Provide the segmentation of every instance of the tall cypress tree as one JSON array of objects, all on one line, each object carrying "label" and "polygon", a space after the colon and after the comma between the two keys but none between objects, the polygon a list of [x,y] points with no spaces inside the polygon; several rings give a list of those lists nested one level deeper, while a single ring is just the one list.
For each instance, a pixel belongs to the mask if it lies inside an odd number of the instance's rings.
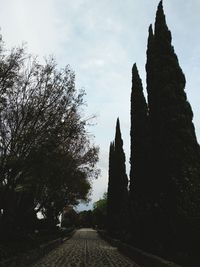
[{"label": "tall cypress tree", "polygon": [[[192,124],[193,115],[190,104],[188,103],[185,91],[185,77],[179,64],[178,60],[171,42],[172,41],[171,34],[167,26],[163,9],[162,0],[158,6],[156,16],[154,33],[150,25],[148,42],[146,72],[147,70],[147,85],[149,108],[149,113],[152,149],[151,150],[151,176],[152,184],[151,188],[155,210],[159,213],[163,215],[163,221],[172,222],[174,228],[174,223],[178,221],[176,217],[191,217],[199,215],[200,211],[200,180],[199,147],[196,137],[193,122]],[[161,231],[165,231],[163,227]]]},{"label": "tall cypress tree", "polygon": [[131,137],[130,175],[130,190],[129,194],[131,222],[131,231],[133,239],[137,241],[137,245],[143,242],[146,235],[145,231],[146,227],[146,213],[145,211],[149,201],[148,189],[149,189],[148,182],[149,184],[148,162],[149,146],[148,123],[148,109],[145,97],[144,98],[142,82],[139,75],[136,64],[134,64],[132,70],[132,80],[131,103],[131,129],[130,133]]},{"label": "tall cypress tree", "polygon": [[124,234],[127,230],[129,222],[128,213],[128,179],[126,173],[125,158],[125,154],[123,148],[123,141],[121,136],[120,123],[119,119],[118,117],[116,125],[115,144],[115,158],[114,156],[115,164],[115,175],[117,183],[116,186],[116,191],[118,196],[118,200],[116,200],[118,203],[118,209],[119,207],[118,214],[118,226],[120,230],[120,234],[123,239],[124,235]]},{"label": "tall cypress tree", "polygon": [[145,193],[144,192],[147,187],[146,183],[148,174],[147,165],[148,159],[147,161],[148,155],[148,120],[147,111],[148,113],[147,104],[143,92],[142,82],[139,75],[136,64],[134,64],[132,70],[132,80],[131,103],[131,129],[130,133],[131,137],[131,153],[130,162],[131,166],[130,173],[130,196],[132,200],[136,193],[140,195]]},{"label": "tall cypress tree", "polygon": [[[128,188],[127,190],[128,183],[128,179],[126,174],[125,159],[125,155],[123,149],[123,141],[121,135],[120,124],[119,119],[117,119],[114,146],[112,142],[110,148],[109,169],[109,173],[108,196],[108,222],[110,233],[114,235],[122,238],[124,233],[127,232],[128,224]],[[113,222],[112,226],[110,222]]]}]

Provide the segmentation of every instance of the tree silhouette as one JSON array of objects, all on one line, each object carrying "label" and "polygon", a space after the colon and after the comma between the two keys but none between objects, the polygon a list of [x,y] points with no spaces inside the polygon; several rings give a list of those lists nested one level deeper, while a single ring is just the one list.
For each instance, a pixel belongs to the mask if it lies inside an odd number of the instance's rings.
[{"label": "tree silhouette", "polygon": [[167,26],[163,9],[162,1],[160,1],[156,15],[154,33],[150,25],[147,52],[147,61],[146,65],[147,77],[147,83],[151,144],[151,174],[150,178],[152,183],[151,187],[153,208],[158,220],[156,220],[155,227],[158,234],[165,233],[165,238],[173,240],[175,233],[180,226],[176,223],[181,220],[180,218],[197,216],[200,211],[199,204],[200,182],[199,147],[196,137],[193,123],[192,122],[193,114],[190,105],[187,100],[186,94],[184,90],[186,81],[173,47],[171,44],[172,39],[171,34]]},{"label": "tree silhouette", "polygon": [[118,118],[117,120],[116,127],[115,139],[114,143],[111,143],[110,147],[109,168],[109,172],[108,195],[108,228],[111,234],[117,235],[119,236],[123,233],[127,231],[128,225],[128,188],[127,190],[128,183],[128,179],[126,173],[125,159],[125,155],[123,149],[123,141],[121,136],[120,123]]},{"label": "tree silhouette", "polygon": [[115,188],[115,171],[114,173],[115,167],[115,162],[114,158],[115,154],[114,142],[112,142],[110,143],[109,154],[109,175],[108,182],[107,201],[107,229],[111,234],[112,230],[114,224],[115,226],[115,221],[114,217],[117,209],[116,208],[116,204],[115,200],[117,196],[116,197]]},{"label": "tree silhouette", "polygon": [[80,109],[83,105],[84,92],[76,90],[75,83],[75,75],[69,66],[59,70],[54,59],[50,58],[42,65],[34,58],[28,55],[23,48],[14,49],[10,52],[5,52],[0,42],[0,208],[3,214],[0,218],[0,230],[4,233],[8,231],[13,232],[17,229],[23,231],[29,224],[28,219],[33,222],[37,212],[41,211],[45,217],[51,218],[51,221],[55,221],[66,205],[78,203],[81,199],[85,200],[91,187],[89,178],[95,177],[98,172],[94,165],[98,160],[98,147],[92,146],[86,129],[87,121],[82,119]]},{"label": "tree silhouette", "polygon": [[142,216],[140,216],[146,208],[149,198],[148,192],[149,186],[149,173],[148,162],[149,146],[148,123],[148,109],[146,101],[143,92],[143,88],[141,79],[140,79],[136,64],[134,64],[132,70],[132,81],[131,104],[131,129],[130,133],[131,137],[131,152],[130,163],[131,167],[130,172],[130,201],[131,223],[131,229],[135,240],[137,235],[141,241],[143,235],[145,235],[144,227],[142,227],[143,222],[141,220]]}]

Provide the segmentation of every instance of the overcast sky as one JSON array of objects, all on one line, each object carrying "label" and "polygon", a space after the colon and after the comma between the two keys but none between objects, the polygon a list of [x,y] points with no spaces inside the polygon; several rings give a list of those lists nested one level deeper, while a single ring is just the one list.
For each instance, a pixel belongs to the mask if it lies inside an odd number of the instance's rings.
[{"label": "overcast sky", "polygon": [[[0,22],[1,32],[7,47],[17,46],[26,41],[29,52],[39,56],[42,61],[43,56],[54,55],[60,67],[70,64],[76,75],[77,88],[85,88],[87,94],[85,98],[88,105],[85,110],[85,115],[93,114],[97,116],[95,120],[96,125],[89,129],[90,133],[95,136],[94,143],[100,146],[100,161],[98,166],[101,170],[101,177],[93,183],[92,201],[97,201],[107,189],[108,169],[108,157],[109,143],[113,140],[116,120],[119,115],[121,125],[121,129],[123,137],[127,163],[127,172],[129,172],[129,157],[130,105],[131,71],[132,65],[136,62],[145,87],[145,69],[147,36],[149,24],[154,23],[156,9],[158,4],[158,0],[0,0]],[[168,25],[172,33],[174,47],[187,80],[186,90],[189,101],[192,105],[197,136],[200,142],[200,113],[199,109],[200,95],[200,1],[167,0],[163,2]]]}]

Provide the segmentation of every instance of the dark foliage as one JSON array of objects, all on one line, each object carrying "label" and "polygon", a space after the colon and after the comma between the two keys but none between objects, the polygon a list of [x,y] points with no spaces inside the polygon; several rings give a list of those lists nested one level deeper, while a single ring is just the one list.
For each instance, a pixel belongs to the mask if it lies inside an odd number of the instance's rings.
[{"label": "dark foliage", "polygon": [[94,227],[93,220],[93,215],[92,210],[83,210],[85,211],[81,211],[79,214],[79,227],[84,227],[89,228]]},{"label": "dark foliage", "polygon": [[109,170],[108,198],[108,229],[112,235],[124,236],[128,229],[129,220],[128,209],[128,179],[126,173],[125,159],[125,155],[123,149],[123,141],[121,135],[119,119],[117,119],[115,139],[114,143],[111,143],[110,147]]},{"label": "dark foliage", "polygon": [[116,203],[115,205],[115,162],[114,158],[115,152],[114,142],[112,142],[110,143],[109,156],[109,175],[108,182],[107,201],[107,228],[110,233],[112,230],[112,228],[115,222],[114,221],[113,213],[116,208],[115,207]]},{"label": "dark foliage", "polygon": [[147,161],[148,143],[148,110],[146,101],[143,92],[142,82],[139,75],[136,64],[134,64],[132,71],[132,81],[131,104],[131,129],[130,133],[131,137],[131,153],[130,162],[131,166],[130,175],[130,195],[134,194],[136,191],[143,194],[145,189],[144,188],[144,183],[146,183],[147,169],[147,165],[148,159]]},{"label": "dark foliage", "polygon": [[94,203],[92,212],[93,216],[93,225],[99,229],[106,229],[107,217],[107,195],[108,194],[104,193],[103,198],[100,199]]},{"label": "dark foliage", "polygon": [[[128,220],[119,220],[119,218],[126,218],[127,207],[130,208],[131,225],[130,230],[132,244],[145,250],[173,260],[187,266],[199,266],[198,248],[200,239],[200,149],[196,137],[193,122],[193,113],[185,92],[186,81],[173,47],[171,33],[167,26],[161,0],[158,6],[154,29],[150,25],[147,49],[146,77],[147,81],[148,105],[143,94],[142,83],[138,73],[136,65],[133,66],[132,75],[131,112],[131,158],[129,204],[127,203],[126,194],[127,180],[125,172],[125,156],[122,148],[123,144],[118,120],[116,130],[115,142],[110,144],[109,167],[108,208],[108,230],[112,235],[122,238],[124,229],[128,229],[123,223]],[[121,209],[125,213],[120,216]]]},{"label": "dark foliage", "polygon": [[[191,236],[193,231],[189,222],[195,218],[199,217],[200,207],[200,158],[199,149],[192,120],[193,116],[190,104],[188,103],[185,91],[185,77],[179,65],[178,59],[171,44],[171,34],[167,26],[161,0],[156,14],[155,27],[154,32],[150,25],[148,42],[146,72],[147,70],[147,84],[149,111],[150,132],[151,144],[151,167],[150,165],[151,193],[152,197],[151,208],[154,215],[152,225],[154,224],[154,237],[158,242],[163,251],[169,255],[179,249],[182,241],[182,236]],[[178,239],[180,242],[173,242]],[[191,239],[185,242],[191,242]]]},{"label": "dark foliage", "polygon": [[147,216],[149,200],[149,183],[151,182],[149,178],[149,168],[148,164],[149,152],[149,145],[148,122],[148,109],[146,101],[143,92],[142,82],[139,76],[136,64],[134,64],[132,71],[132,81],[131,104],[131,129],[130,133],[131,137],[131,152],[130,163],[131,167],[130,172],[130,190],[129,195],[130,203],[131,225],[131,230],[134,241],[140,242],[144,243],[144,239],[146,235],[147,224],[146,220]]},{"label": "dark foliage", "polygon": [[90,179],[98,175],[98,171],[95,167],[98,157],[98,148],[91,144],[86,128],[88,122],[82,118],[81,113],[84,102],[84,91],[78,91],[75,86],[75,75],[68,65],[64,69],[58,70],[55,61],[51,58],[42,65],[35,59],[27,54],[23,48],[16,48],[10,52],[4,50],[2,40],[0,46],[0,212],[0,234],[12,238],[14,232],[31,233],[36,229],[36,213],[40,211],[44,216],[50,227],[54,227],[58,221],[58,217],[66,205],[75,205],[81,200],[86,200],[91,189]]}]

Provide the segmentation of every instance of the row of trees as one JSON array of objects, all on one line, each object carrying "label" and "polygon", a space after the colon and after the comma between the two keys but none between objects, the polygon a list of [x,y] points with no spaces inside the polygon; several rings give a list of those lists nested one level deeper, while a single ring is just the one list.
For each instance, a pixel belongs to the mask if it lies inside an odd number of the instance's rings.
[{"label": "row of trees", "polygon": [[[130,181],[129,192],[127,192],[127,179],[125,169],[125,160],[119,128],[119,120],[117,122],[115,142],[110,144],[109,173],[108,196],[108,230],[112,235],[124,236],[124,230],[128,233],[130,242],[139,247],[170,257],[177,257],[180,253],[184,254],[184,264],[187,256],[194,259],[194,253],[199,245],[194,241],[200,241],[199,223],[200,219],[200,151],[192,121],[193,115],[191,107],[187,100],[185,90],[185,78],[171,43],[171,34],[167,26],[161,0],[157,11],[154,29],[150,25],[147,49],[146,78],[147,83],[148,103],[144,97],[142,83],[135,63],[132,70],[131,117],[131,132]],[[128,212],[129,216],[122,215]],[[127,206],[127,197],[129,201]]]},{"label": "row of trees", "polygon": [[24,48],[17,48],[7,51],[2,40],[0,40],[0,212],[0,235],[12,235],[17,232],[31,232],[36,228],[37,218],[36,214],[40,211],[51,226],[56,225],[58,218],[65,206],[77,204],[81,200],[86,200],[91,189],[90,179],[99,175],[95,165],[98,160],[98,148],[91,144],[87,130],[87,120],[83,118],[84,91],[78,91],[75,86],[75,75],[68,65],[59,71],[53,58],[46,59],[44,64],[40,64],[36,58],[27,54]]}]

